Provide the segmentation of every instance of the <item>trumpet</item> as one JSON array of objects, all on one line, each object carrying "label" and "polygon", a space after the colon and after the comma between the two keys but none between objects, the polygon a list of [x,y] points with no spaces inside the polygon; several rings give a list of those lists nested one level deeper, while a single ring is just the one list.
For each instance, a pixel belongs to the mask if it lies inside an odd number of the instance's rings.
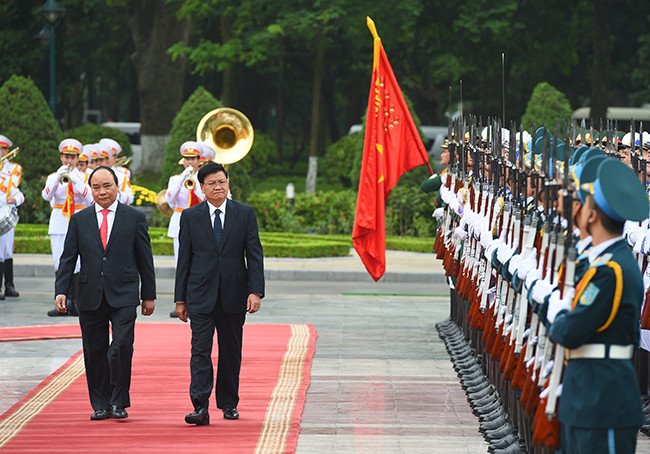
[{"label": "trumpet", "polygon": [[191,173],[188,178],[184,181],[184,187],[189,190],[191,191],[193,190],[195,186],[195,182],[193,178],[196,173],[198,173],[194,170],[192,166],[188,167],[193,169]]},{"label": "trumpet", "polygon": [[62,185],[68,185],[71,181],[70,174],[71,170],[70,166],[66,166],[67,168],[66,172],[61,175],[59,179],[59,183]]},{"label": "trumpet", "polygon": [[20,150],[20,149],[21,148],[17,147],[6,154],[4,157],[0,158],[0,171],[4,166],[4,165],[16,156]]},{"label": "trumpet", "polygon": [[128,165],[131,162],[132,158],[130,157],[124,156],[116,159],[115,164],[115,166],[124,166]]}]

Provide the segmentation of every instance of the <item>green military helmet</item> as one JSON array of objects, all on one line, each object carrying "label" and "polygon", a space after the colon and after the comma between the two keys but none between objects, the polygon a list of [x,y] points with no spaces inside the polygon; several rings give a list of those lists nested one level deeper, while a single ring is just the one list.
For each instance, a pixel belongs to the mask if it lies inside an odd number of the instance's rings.
[{"label": "green military helmet", "polygon": [[591,187],[590,192],[597,206],[613,219],[622,222],[627,220],[640,222],[648,218],[650,207],[644,187],[632,169],[618,159],[606,158],[598,165],[596,178]]}]

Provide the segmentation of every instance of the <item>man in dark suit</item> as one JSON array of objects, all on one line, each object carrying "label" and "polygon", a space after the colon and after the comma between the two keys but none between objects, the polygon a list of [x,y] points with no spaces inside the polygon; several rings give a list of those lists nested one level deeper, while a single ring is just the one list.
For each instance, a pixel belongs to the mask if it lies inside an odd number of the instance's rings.
[{"label": "man in dark suit", "polygon": [[[77,304],[82,335],[86,374],[91,404],[94,410],[91,420],[120,419],[128,417],[126,410],[130,405],[129,393],[133,350],[136,309],[142,298],[142,315],[151,315],[155,307],[156,289],[153,257],[144,213],[117,201],[119,189],[117,177],[110,167],[100,166],[90,175],[89,182],[95,204],[74,214],[71,218],[56,279],[55,290],[55,307],[61,312],[66,312],[66,299],[77,259],[81,256],[81,270],[79,275]],[[109,344],[109,321],[112,326],[113,341]],[[142,287],[139,292],[139,279]]]},{"label": "man in dark suit", "polygon": [[185,416],[187,424],[205,425],[209,424],[208,402],[213,388],[213,366],[211,357],[215,328],[218,341],[218,360],[216,386],[217,408],[221,409],[225,419],[239,419],[237,411],[243,328],[246,312],[253,313],[259,311],[264,290],[263,252],[259,237],[257,220],[253,207],[228,199],[229,184],[227,171],[220,164],[210,163],[201,168],[198,173],[198,179],[207,200],[183,211],[180,222],[178,264],[176,271],[175,293],[176,309],[179,319],[185,322],[191,318],[192,342],[190,397],[195,411]]}]

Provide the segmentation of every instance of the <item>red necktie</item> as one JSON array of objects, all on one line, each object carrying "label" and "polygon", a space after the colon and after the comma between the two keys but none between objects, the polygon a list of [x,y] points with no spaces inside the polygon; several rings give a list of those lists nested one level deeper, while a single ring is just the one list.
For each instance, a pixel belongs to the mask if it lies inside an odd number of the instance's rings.
[{"label": "red necktie", "polygon": [[103,215],[103,218],[102,223],[100,227],[100,234],[104,249],[106,249],[107,241],[108,226],[108,222],[107,217],[110,210],[108,209],[102,209],[101,211]]}]

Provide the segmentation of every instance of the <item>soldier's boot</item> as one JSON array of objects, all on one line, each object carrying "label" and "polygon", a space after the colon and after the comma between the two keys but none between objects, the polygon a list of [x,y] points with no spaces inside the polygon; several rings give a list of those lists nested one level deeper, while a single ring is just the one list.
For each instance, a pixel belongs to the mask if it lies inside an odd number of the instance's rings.
[{"label": "soldier's boot", "polygon": [[13,264],[13,258],[5,260],[4,276],[5,280],[5,293],[4,293],[6,297],[18,297],[19,295],[15,288],[13,280],[14,279]]}]

